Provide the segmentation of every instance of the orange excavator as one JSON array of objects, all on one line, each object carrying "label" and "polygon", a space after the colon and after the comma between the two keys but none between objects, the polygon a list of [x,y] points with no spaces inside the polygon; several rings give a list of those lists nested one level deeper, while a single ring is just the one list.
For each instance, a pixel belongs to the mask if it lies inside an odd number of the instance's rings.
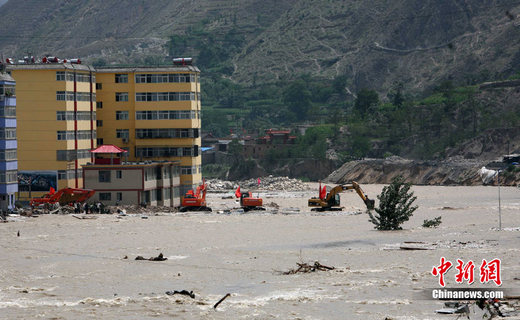
[{"label": "orange excavator", "polygon": [[203,183],[196,188],[196,191],[190,190],[182,197],[181,202],[180,212],[193,211],[212,211],[212,209],[206,205],[206,184],[204,180]]},{"label": "orange excavator", "polygon": [[346,190],[355,190],[364,202],[368,210],[373,210],[375,205],[375,201],[368,198],[368,197],[363,191],[357,182],[353,182],[346,184],[338,185],[331,189],[329,193],[326,193],[326,187],[321,188],[321,183],[320,181],[319,194],[319,198],[313,197],[308,200],[308,206],[313,207],[312,211],[335,211],[342,210],[342,207],[340,207],[340,199],[339,194]]},{"label": "orange excavator", "polygon": [[261,198],[254,198],[251,192],[246,192],[242,193],[240,190],[240,185],[235,192],[235,196],[240,199],[240,205],[242,209],[246,212],[252,210],[266,210],[264,209],[266,208],[262,207],[263,203],[263,199]]},{"label": "orange excavator", "polygon": [[95,190],[87,189],[69,188],[65,188],[55,191],[51,186],[50,192],[46,194],[41,197],[31,199],[30,204],[31,207],[34,207],[42,205],[60,203],[58,204],[62,206],[70,204],[78,203],[82,203],[89,199],[95,194]]}]

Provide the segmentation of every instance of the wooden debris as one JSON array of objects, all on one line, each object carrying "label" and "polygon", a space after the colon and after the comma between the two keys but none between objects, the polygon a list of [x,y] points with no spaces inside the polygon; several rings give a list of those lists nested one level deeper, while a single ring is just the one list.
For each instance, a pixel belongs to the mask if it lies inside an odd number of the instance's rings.
[{"label": "wooden debris", "polygon": [[402,250],[431,250],[430,248],[417,246],[400,246],[399,248]]},{"label": "wooden debris", "polygon": [[308,273],[318,271],[326,271],[333,270],[336,268],[323,265],[317,261],[315,261],[313,265],[311,265],[307,263],[296,263],[298,266],[298,268],[289,270],[290,271],[283,272],[284,275],[287,275],[299,273]]},{"label": "wooden debris", "polygon": [[98,217],[94,215],[90,215],[76,214],[71,215],[75,218],[80,219],[97,219]]},{"label": "wooden debris", "polygon": [[228,297],[232,294],[228,293],[225,296],[219,300],[213,307],[215,309],[216,309],[218,305],[222,302]]}]

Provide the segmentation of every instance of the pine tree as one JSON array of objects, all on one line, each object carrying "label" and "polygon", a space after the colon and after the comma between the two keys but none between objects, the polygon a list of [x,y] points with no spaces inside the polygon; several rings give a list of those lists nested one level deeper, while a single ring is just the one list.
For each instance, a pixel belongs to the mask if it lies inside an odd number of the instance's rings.
[{"label": "pine tree", "polygon": [[408,221],[418,206],[411,206],[417,197],[415,197],[413,192],[410,192],[411,183],[404,183],[404,178],[401,176],[397,176],[392,181],[390,185],[384,187],[380,195],[377,196],[379,203],[379,207],[375,209],[376,213],[374,216],[369,210],[369,221],[373,223],[378,230],[398,230],[402,229],[400,226],[403,222]]}]

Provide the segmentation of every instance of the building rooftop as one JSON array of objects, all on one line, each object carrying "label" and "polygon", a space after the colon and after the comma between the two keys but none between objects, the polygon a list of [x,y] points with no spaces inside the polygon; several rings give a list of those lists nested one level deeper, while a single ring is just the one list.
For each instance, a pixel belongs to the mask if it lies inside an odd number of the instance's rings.
[{"label": "building rooftop", "polygon": [[119,164],[98,164],[90,163],[90,162],[85,165],[81,166],[83,167],[92,168],[109,168],[114,169],[126,167],[147,167],[161,165],[176,165],[180,164],[180,161],[176,160],[172,161],[168,161],[164,160],[165,161],[145,161],[127,162],[123,162]]},{"label": "building rooftop", "polygon": [[9,74],[0,72],[0,81],[4,81],[15,82],[15,81]]},{"label": "building rooftop", "polygon": [[200,72],[199,68],[195,66],[189,65],[180,66],[172,65],[165,65],[163,66],[119,66],[121,67],[115,66],[109,66],[97,67],[95,68],[97,73],[106,73],[127,72],[163,72],[167,71],[186,72]]},{"label": "building rooftop", "polygon": [[114,145],[100,145],[102,146],[98,146],[97,148],[90,151],[92,153],[126,153],[127,151]]},{"label": "building rooftop", "polygon": [[32,64],[11,64],[7,65],[7,71],[16,70],[71,70],[92,71],[96,71],[93,66],[80,64],[62,63],[36,63]]}]

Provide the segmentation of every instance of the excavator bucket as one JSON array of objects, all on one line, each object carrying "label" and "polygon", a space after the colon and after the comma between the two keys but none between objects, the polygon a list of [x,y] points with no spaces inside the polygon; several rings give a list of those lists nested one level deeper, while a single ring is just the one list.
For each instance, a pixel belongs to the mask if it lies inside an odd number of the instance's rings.
[{"label": "excavator bucket", "polygon": [[373,210],[375,207],[375,200],[369,199],[367,197],[365,201],[364,201],[368,210]]}]

